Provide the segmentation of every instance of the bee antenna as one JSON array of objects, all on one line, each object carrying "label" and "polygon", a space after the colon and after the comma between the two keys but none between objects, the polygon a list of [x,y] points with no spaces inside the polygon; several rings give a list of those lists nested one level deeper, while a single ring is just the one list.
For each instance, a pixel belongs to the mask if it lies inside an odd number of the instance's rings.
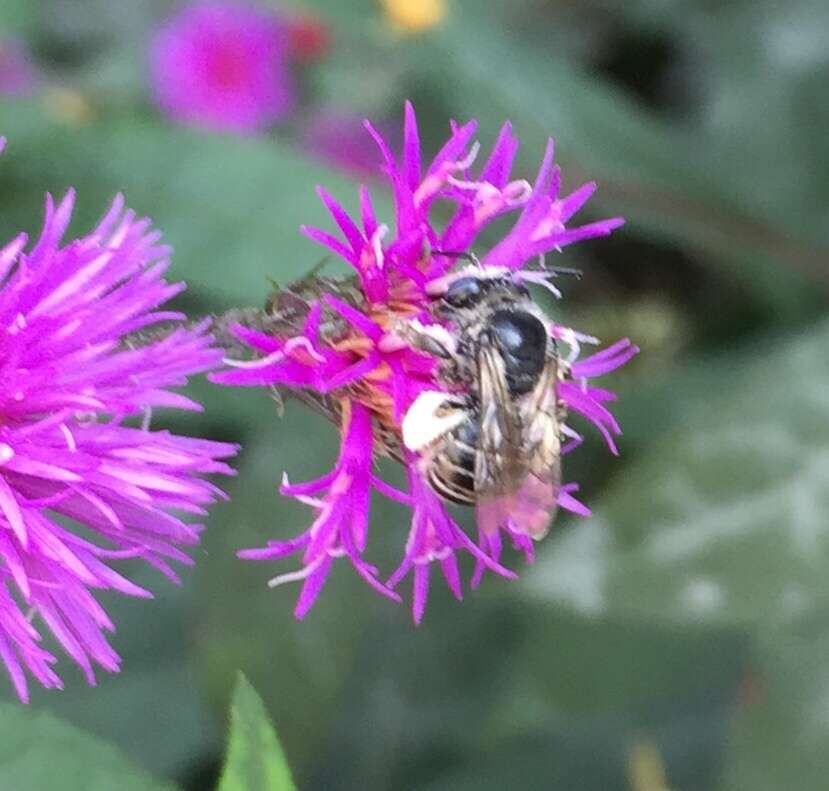
[{"label": "bee antenna", "polygon": [[581,269],[566,267],[550,267],[545,270],[555,275],[566,275],[575,277],[578,281],[582,279],[583,273]]},{"label": "bee antenna", "polygon": [[567,267],[555,267],[557,266],[548,267],[546,263],[546,257],[544,254],[540,254],[538,258],[538,270],[544,272],[554,275],[567,275],[575,277],[577,280],[581,280],[583,272],[579,269]]},{"label": "bee antenna", "polygon": [[434,249],[431,252],[436,255],[440,255],[453,258],[463,259],[468,261],[481,268],[482,266],[480,259],[473,253],[469,251],[450,251]]}]

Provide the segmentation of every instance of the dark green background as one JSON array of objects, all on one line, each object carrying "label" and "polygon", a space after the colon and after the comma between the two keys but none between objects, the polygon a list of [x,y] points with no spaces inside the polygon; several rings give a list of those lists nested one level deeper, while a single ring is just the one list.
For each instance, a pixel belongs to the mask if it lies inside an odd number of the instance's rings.
[{"label": "dark green background", "polygon": [[[687,791],[806,791],[823,788],[829,773],[829,323],[826,309],[829,284],[829,7],[824,0],[631,0],[452,2],[445,24],[420,38],[392,36],[372,0],[317,0],[291,7],[314,9],[331,27],[335,47],[324,60],[300,72],[301,111],[272,134],[245,139],[174,128],[148,104],[144,60],[146,36],[170,6],[162,1],[0,1],[0,26],[30,42],[50,88],[33,99],[0,101],[0,131],[9,141],[0,163],[1,237],[39,228],[43,191],[79,190],[75,232],[84,233],[118,190],[137,211],[151,215],[176,250],[172,274],[191,286],[181,305],[198,314],[263,303],[269,277],[285,283],[319,261],[320,251],[297,233],[299,223],[326,223],[313,189],[317,182],[354,207],[355,182],[305,159],[300,146],[307,117],[332,102],[384,122],[399,122],[405,97],[415,100],[427,148],[435,152],[450,118],[478,117],[485,145],[508,116],[522,141],[519,172],[529,177],[552,133],[568,187],[594,177],[601,186],[587,216],[625,215],[630,223],[612,237],[569,249],[560,262],[585,269],[582,283],[564,283],[566,300],[550,308],[579,328],[611,341],[628,334],[643,348],[639,359],[606,383],[621,392],[622,457],[615,461],[596,440],[567,460],[566,478],[579,480],[596,516],[587,521],[563,518],[518,584],[492,578],[460,605],[435,583],[424,624],[414,629],[406,610],[376,596],[346,567],[336,568],[314,611],[301,625],[292,618],[295,590],[265,587],[276,567],[236,561],[235,550],[292,535],[310,519],[306,508],[276,495],[283,469],[297,481],[326,471],[337,454],[333,430],[292,403],[281,421],[265,393],[193,385],[208,411],[199,417],[161,416],[179,429],[243,443],[229,503],[214,508],[205,541],[180,590],[144,570],[138,576],[158,592],[154,602],[105,599],[119,626],[113,644],[124,657],[123,672],[92,688],[64,661],[65,693],[37,693],[27,714],[16,704],[0,708],[0,731],[12,734],[27,721],[41,752],[12,747],[0,753],[0,788],[76,788],[72,766],[107,768],[107,750],[79,750],[57,727],[35,727],[46,709],[115,745],[149,773],[189,789],[212,789],[217,782],[230,692],[237,669],[244,670],[267,704],[301,789],[556,789],[657,791],[660,762],[671,788]],[[373,520],[373,556],[389,570],[406,540],[405,512],[378,501]],[[78,92],[93,106],[93,118],[80,124],[57,109],[55,89]],[[27,762],[57,766],[51,783],[25,773]],[[135,789],[163,787],[136,774]],[[379,184],[375,191],[387,219],[389,203]]]}]

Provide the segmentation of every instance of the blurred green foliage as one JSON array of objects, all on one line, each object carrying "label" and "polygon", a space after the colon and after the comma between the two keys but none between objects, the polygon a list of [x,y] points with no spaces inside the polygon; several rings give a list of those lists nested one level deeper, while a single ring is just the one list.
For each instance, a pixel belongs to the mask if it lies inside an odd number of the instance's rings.
[{"label": "blurred green foliage", "polygon": [[0,709],[0,787],[10,789],[60,789],[64,791],[110,791],[115,788],[131,791],[172,791],[173,785],[152,779],[148,774],[134,765],[118,750],[98,739],[91,737],[44,711],[24,710],[17,704],[1,704]]},{"label": "blurred green foliage", "polygon": [[[435,584],[425,623],[414,630],[405,610],[377,597],[344,568],[336,570],[314,612],[301,624],[294,622],[292,591],[265,587],[274,569],[237,561],[235,550],[291,535],[308,520],[307,508],[279,498],[274,487],[285,469],[297,481],[327,470],[336,451],[333,431],[292,403],[281,421],[266,396],[193,384],[207,412],[176,421],[176,427],[245,444],[228,502],[216,508],[196,567],[178,590],[141,571],[158,592],[155,602],[109,601],[124,671],[89,690],[69,667],[65,693],[38,693],[29,711],[12,704],[0,710],[0,785],[5,788],[102,788],[117,787],[158,788],[107,747],[57,722],[49,712],[109,741],[150,772],[198,791],[218,784],[224,717],[239,668],[253,680],[276,724],[299,786],[304,789],[624,789],[649,791],[629,768],[637,744],[653,744],[672,789],[732,791],[823,788],[829,768],[829,534],[829,469],[827,328],[829,179],[828,5],[820,0],[711,2],[707,0],[452,1],[444,24],[418,37],[391,33],[373,0],[295,0],[290,9],[314,12],[332,28],[333,50],[299,75],[304,110],[272,135],[246,140],[171,127],[148,103],[144,64],[146,35],[173,4],[156,0],[114,6],[101,0],[29,3],[2,0],[3,30],[28,40],[44,72],[45,91],[29,100],[0,100],[0,131],[9,141],[0,165],[0,232],[37,231],[43,192],[78,188],[77,231],[87,228],[118,190],[137,211],[151,215],[176,251],[172,273],[190,284],[182,305],[197,314],[262,303],[270,277],[285,283],[319,261],[320,251],[296,232],[299,223],[326,224],[312,186],[322,182],[350,208],[357,194],[352,180],[306,158],[301,149],[304,117],[328,103],[393,124],[407,96],[415,100],[427,147],[436,150],[450,117],[478,117],[485,145],[508,116],[522,140],[521,175],[531,176],[548,135],[555,136],[566,183],[595,178],[601,185],[592,211],[630,220],[617,236],[567,251],[567,261],[587,270],[559,309],[608,339],[635,331],[643,355],[612,383],[621,390],[622,458],[614,461],[594,442],[574,456],[566,477],[581,480],[597,515],[585,522],[563,519],[519,584],[491,579],[460,605]],[[376,562],[389,569],[406,536],[403,509],[379,503],[374,518]],[[262,723],[252,691],[239,687],[235,709],[248,734],[230,737],[240,753]],[[376,186],[377,205],[388,218],[388,197]],[[81,766],[88,772],[84,785],[70,785]]]}]

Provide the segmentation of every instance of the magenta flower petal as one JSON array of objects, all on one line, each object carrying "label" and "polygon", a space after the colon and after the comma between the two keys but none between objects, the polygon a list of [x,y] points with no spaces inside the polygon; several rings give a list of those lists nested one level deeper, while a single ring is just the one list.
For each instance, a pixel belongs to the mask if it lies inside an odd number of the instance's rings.
[{"label": "magenta flower petal", "polygon": [[572,492],[578,491],[578,484],[568,484],[563,486],[559,494],[559,505],[569,511],[584,517],[589,517],[592,513],[588,507],[573,497]]},{"label": "magenta flower petal", "polygon": [[586,379],[600,376],[613,371],[630,361],[639,351],[638,347],[632,344],[629,339],[625,338],[617,342],[604,350],[574,364],[572,370],[575,379]]},{"label": "magenta flower petal", "polygon": [[301,590],[300,596],[297,603],[294,611],[296,618],[301,620],[306,615],[313,605],[322,589],[332,565],[333,561],[333,557],[329,555],[320,558],[318,563],[306,578]]},{"label": "magenta flower petal", "polygon": [[329,248],[333,252],[351,263],[352,253],[347,246],[330,234],[313,227],[302,226],[300,230],[304,235],[322,245]]},{"label": "magenta flower petal", "polygon": [[331,295],[325,295],[325,302],[358,330],[363,333],[375,342],[379,341],[383,334],[383,329],[377,324],[369,319],[362,313],[341,300],[336,298]]},{"label": "magenta flower petal", "polygon": [[108,590],[143,599],[152,595],[111,566],[122,559],[138,558],[175,580],[169,561],[190,563],[185,551],[198,543],[201,526],[183,521],[182,513],[200,514],[223,493],[202,476],[233,471],[222,461],[236,452],[236,446],[181,436],[151,428],[152,407],[200,408],[168,388],[185,383],[188,376],[220,366],[222,353],[213,344],[205,324],[162,331],[162,323],[180,322],[180,315],[158,307],[183,287],[164,281],[168,251],[147,222],[124,210],[120,197],[92,233],[63,245],[61,239],[70,219],[74,197],[71,192],[56,206],[49,197],[41,237],[27,254],[20,236],[0,251],[0,529],[0,567],[5,575],[0,590],[0,654],[20,699],[28,700],[26,670],[45,687],[62,686],[52,667],[56,659],[38,645],[45,629],[94,684],[96,667],[117,672],[120,660],[105,635],[115,629],[93,593]]},{"label": "magenta flower petal", "polygon": [[[375,479],[371,472],[373,460],[373,432],[370,412],[360,403],[350,403],[346,410],[346,426],[340,458],[330,473],[308,484],[283,486],[283,492],[309,504],[317,510],[317,516],[310,528],[296,539],[286,542],[272,542],[262,550],[244,550],[239,556],[262,561],[279,559],[303,549],[302,569],[275,577],[271,582],[272,587],[296,580],[305,580],[295,612],[297,619],[305,616],[316,599],[328,575],[334,558],[344,556],[349,558],[358,574],[374,588],[389,598],[399,602],[399,596],[376,578],[377,570],[365,563],[358,553],[365,548],[368,520],[369,495]],[[321,495],[311,500],[307,493]]]},{"label": "magenta flower petal", "polygon": [[413,598],[412,613],[415,624],[419,625],[422,621],[425,611],[428,596],[429,586],[429,564],[419,564],[414,566]]},{"label": "magenta flower petal", "polygon": [[[360,217],[350,217],[338,200],[321,187],[317,190],[336,230],[302,227],[304,234],[341,257],[356,273],[352,281],[330,289],[320,279],[308,300],[308,319],[293,335],[266,337],[236,333],[259,355],[253,360],[232,363],[234,369],[211,376],[223,384],[305,388],[334,406],[332,415],[340,415],[341,451],[334,470],[313,482],[283,485],[282,494],[298,498],[316,511],[312,526],[297,538],[240,553],[250,559],[277,560],[301,552],[301,568],[276,577],[271,584],[304,581],[296,613],[302,618],[319,594],[334,558],[343,557],[376,591],[395,599],[395,590],[411,578],[412,615],[417,624],[424,617],[436,562],[451,594],[460,600],[464,594],[459,555],[467,554],[475,561],[470,586],[476,588],[487,571],[510,580],[518,576],[504,563],[505,547],[511,547],[532,563],[535,551],[533,539],[544,531],[540,518],[559,508],[586,517],[590,510],[573,496],[579,486],[571,481],[557,489],[540,478],[528,479],[506,506],[479,507],[478,534],[474,540],[461,528],[424,476],[424,458],[403,443],[402,423],[417,398],[430,392],[464,394],[464,385],[443,381],[439,353],[453,347],[452,325],[431,308],[453,277],[458,258],[496,219],[512,213],[513,227],[483,257],[483,266],[519,283],[544,286],[557,295],[551,269],[521,269],[529,262],[579,240],[605,235],[621,224],[619,219],[602,220],[571,228],[568,224],[597,188],[591,181],[562,198],[559,194],[561,176],[550,140],[533,184],[511,174],[519,143],[508,122],[503,126],[490,154],[477,164],[476,122],[451,125],[448,139],[430,163],[423,156],[414,108],[407,102],[404,115],[402,156],[397,159],[387,139],[368,121],[366,128],[377,147],[394,200],[394,216],[378,217],[368,188],[359,188]],[[580,348],[596,339],[547,322],[559,350],[559,379],[555,392],[561,417],[562,454],[575,451],[583,437],[569,422],[583,418],[604,437],[613,453],[621,430],[609,408],[616,395],[591,381],[627,363],[639,350],[626,339],[584,359]],[[384,582],[362,555],[370,544],[369,501],[374,491],[411,511],[402,559]],[[400,491],[382,480],[371,464],[379,452],[386,452],[406,464],[407,491]],[[447,221],[441,225],[431,208],[439,203]],[[487,527],[485,513],[496,514]]]},{"label": "magenta flower petal", "polygon": [[353,177],[377,179],[380,175],[382,158],[373,142],[365,132],[362,117],[347,110],[328,108],[312,116],[302,131],[301,146],[314,156],[340,169]]}]

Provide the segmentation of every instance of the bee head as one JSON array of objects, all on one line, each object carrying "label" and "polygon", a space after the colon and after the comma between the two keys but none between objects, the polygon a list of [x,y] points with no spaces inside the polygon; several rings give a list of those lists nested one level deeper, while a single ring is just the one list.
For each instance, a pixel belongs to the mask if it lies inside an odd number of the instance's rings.
[{"label": "bee head", "polygon": [[529,299],[529,293],[525,286],[513,279],[509,270],[494,267],[486,268],[478,267],[468,267],[438,281],[434,281],[427,286],[427,293],[437,300],[437,308],[439,312],[446,313],[475,307],[483,303],[485,299],[491,295],[508,299]]},{"label": "bee head", "polygon": [[449,306],[457,309],[470,307],[478,303],[489,290],[493,281],[473,275],[466,275],[456,279],[450,283],[442,297],[443,301]]}]

